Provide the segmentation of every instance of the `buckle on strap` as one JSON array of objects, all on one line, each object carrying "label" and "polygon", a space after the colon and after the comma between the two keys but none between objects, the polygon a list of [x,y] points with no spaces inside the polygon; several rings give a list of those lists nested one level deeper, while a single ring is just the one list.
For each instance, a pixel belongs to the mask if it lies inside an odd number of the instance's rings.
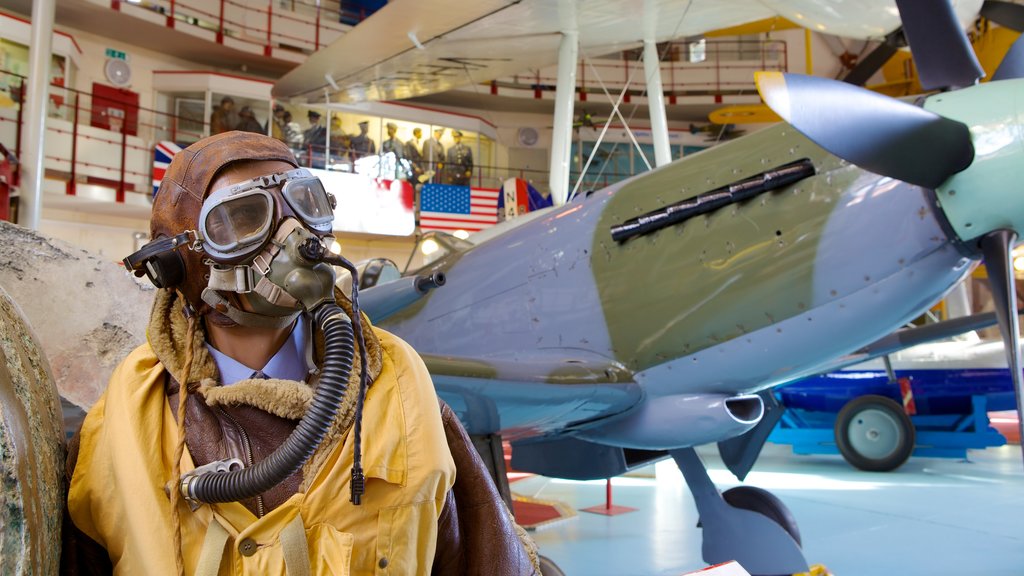
[{"label": "buckle on strap", "polygon": [[241,265],[231,267],[223,268],[215,266],[210,268],[210,278],[208,284],[209,287],[215,290],[229,291],[243,294],[251,292],[256,287],[256,281],[254,272],[251,266],[245,265]]}]

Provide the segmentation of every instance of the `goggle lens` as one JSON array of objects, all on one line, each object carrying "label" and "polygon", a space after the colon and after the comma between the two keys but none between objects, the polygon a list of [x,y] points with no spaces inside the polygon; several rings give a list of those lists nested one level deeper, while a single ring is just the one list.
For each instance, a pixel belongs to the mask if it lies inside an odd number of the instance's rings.
[{"label": "goggle lens", "polygon": [[302,178],[286,182],[282,189],[282,194],[294,212],[303,220],[313,228],[323,231],[329,231],[334,215],[330,200],[319,178]]},{"label": "goggle lens", "polygon": [[207,241],[222,252],[230,252],[263,240],[271,224],[272,206],[270,197],[265,193],[242,195],[226,198],[208,212],[203,222],[204,234]]}]

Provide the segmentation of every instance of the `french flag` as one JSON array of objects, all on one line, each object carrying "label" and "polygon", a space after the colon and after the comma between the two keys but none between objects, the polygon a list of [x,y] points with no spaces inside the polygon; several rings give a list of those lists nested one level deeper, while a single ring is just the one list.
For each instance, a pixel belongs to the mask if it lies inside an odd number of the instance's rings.
[{"label": "french flag", "polygon": [[154,151],[153,174],[153,195],[155,196],[169,164],[175,155],[182,150],[182,147],[171,141],[161,141],[155,147]]}]

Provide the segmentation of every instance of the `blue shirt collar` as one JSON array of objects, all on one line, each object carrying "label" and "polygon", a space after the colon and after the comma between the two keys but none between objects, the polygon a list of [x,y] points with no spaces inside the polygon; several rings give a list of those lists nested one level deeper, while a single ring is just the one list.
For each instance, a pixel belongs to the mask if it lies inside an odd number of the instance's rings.
[{"label": "blue shirt collar", "polygon": [[[306,379],[310,368],[307,363],[310,336],[304,315],[300,313],[288,339],[260,371],[269,378],[302,381]],[[252,377],[255,371],[216,349],[210,343],[206,343],[207,348],[213,357],[219,373],[222,385],[229,385]]]}]

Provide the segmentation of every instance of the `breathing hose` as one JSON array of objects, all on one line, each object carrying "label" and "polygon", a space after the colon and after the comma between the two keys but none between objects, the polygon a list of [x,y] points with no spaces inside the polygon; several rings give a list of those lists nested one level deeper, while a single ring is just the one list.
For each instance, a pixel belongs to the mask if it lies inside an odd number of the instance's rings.
[{"label": "breathing hose", "polygon": [[326,301],[311,311],[311,316],[324,335],[325,347],[321,375],[310,406],[296,427],[282,445],[265,459],[252,466],[238,470],[210,472],[182,478],[181,491],[187,500],[209,503],[239,501],[261,494],[272,488],[296,471],[313,455],[331,426],[347,388],[355,351],[352,319],[333,301]]}]

